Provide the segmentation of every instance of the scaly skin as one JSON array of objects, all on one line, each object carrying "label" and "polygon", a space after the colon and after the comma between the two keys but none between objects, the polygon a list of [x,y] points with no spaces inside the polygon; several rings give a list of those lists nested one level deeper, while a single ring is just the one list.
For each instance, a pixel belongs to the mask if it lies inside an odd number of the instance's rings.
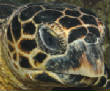
[{"label": "scaly skin", "polygon": [[[5,61],[3,60],[3,56],[1,52],[1,41],[0,42],[0,90],[6,91],[13,90],[14,90],[20,87],[18,86],[22,84],[18,81],[17,80],[13,75],[9,69],[6,65]],[[0,36],[1,36],[1,32],[0,31]],[[1,37],[0,38],[1,39]]]},{"label": "scaly skin", "polygon": [[[0,91],[7,91],[11,90],[18,91],[18,90],[22,91],[22,89],[27,89],[29,88],[25,88],[23,84],[19,81],[18,81],[14,75],[12,73],[7,66],[6,62],[4,61],[3,56],[1,52],[1,47],[2,49],[1,45],[1,41],[0,42]],[[38,89],[36,91],[42,90],[49,91],[52,89],[50,88],[49,88],[35,87]],[[1,39],[1,36],[2,32],[0,30],[0,41]]]},{"label": "scaly skin", "polygon": [[[3,56],[1,52],[1,41],[0,42],[0,90],[3,91],[7,91],[11,90],[18,91],[18,90],[22,91],[22,89],[27,89],[29,88],[25,88],[21,82],[17,80],[13,74],[12,73],[7,66],[6,62],[4,61]],[[45,90],[50,91],[51,88],[48,88],[36,87],[38,89],[36,91],[43,90],[47,91]],[[1,32],[0,31],[0,36],[1,36]],[[0,38],[1,40],[1,37]]]}]

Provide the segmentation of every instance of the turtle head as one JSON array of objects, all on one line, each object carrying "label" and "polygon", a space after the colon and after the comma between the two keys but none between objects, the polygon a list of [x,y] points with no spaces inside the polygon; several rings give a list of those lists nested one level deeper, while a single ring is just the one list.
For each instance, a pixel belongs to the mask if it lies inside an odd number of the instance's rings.
[{"label": "turtle head", "polygon": [[[75,10],[76,19],[72,16],[67,18],[66,14],[71,12],[73,16],[72,11],[65,12],[65,13],[55,9],[49,10],[51,9],[46,9],[45,5],[30,4],[19,8],[18,10],[13,13],[11,17],[8,21],[8,26],[6,30],[7,30],[4,38],[4,44],[3,44],[5,48],[3,48],[4,51],[7,59],[6,60],[10,68],[16,77],[29,85],[32,85],[28,83],[35,83],[38,87],[40,82],[40,86],[72,86],[76,86],[82,84],[92,84],[92,83],[95,79],[104,75],[104,65],[103,52],[101,46],[102,46],[97,39],[101,40],[100,39],[100,35],[99,31],[96,27],[97,23],[95,19],[92,15],[89,17],[85,15],[83,16],[82,14],[80,21],[79,18],[79,7],[76,15],[76,11]],[[84,25],[89,25],[92,26],[87,29]],[[81,20],[83,23],[83,20],[85,24],[81,24]],[[86,18],[91,20],[86,21]],[[91,25],[95,23],[95,25]],[[81,78],[85,78],[84,80]]]}]

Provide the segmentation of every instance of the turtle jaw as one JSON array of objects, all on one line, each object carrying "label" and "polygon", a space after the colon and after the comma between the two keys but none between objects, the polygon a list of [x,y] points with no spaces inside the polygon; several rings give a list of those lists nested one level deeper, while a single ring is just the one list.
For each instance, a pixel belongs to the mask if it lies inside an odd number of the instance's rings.
[{"label": "turtle jaw", "polygon": [[[31,77],[35,79],[32,79],[40,82],[43,83],[45,83],[45,82],[49,84],[49,82],[52,86],[54,84],[55,86],[55,83],[57,87],[58,83],[60,85],[64,85],[64,82],[63,81],[57,73],[54,73],[50,71],[41,71],[40,69],[39,73],[37,70],[37,74],[34,74],[34,77]],[[43,84],[45,85],[47,84]]]},{"label": "turtle jaw", "polygon": [[[55,87],[73,87],[73,86],[77,87],[80,83],[80,81],[83,77],[84,76],[69,74],[55,73],[54,73],[50,71],[42,71],[40,70],[35,72],[38,74],[32,74],[35,76],[31,77],[34,79],[31,79],[38,83],[39,81],[40,85],[41,86],[45,86],[48,87],[46,86]],[[82,87],[82,82],[81,85]]]},{"label": "turtle jaw", "polygon": [[36,85],[39,85],[38,83],[40,83],[40,87],[41,86],[43,86],[48,87],[46,86],[55,87],[76,87],[80,85],[81,86],[88,86],[83,83],[80,83],[80,82],[84,77],[85,76],[77,75],[70,74],[56,73],[51,71],[43,70],[37,70],[36,72],[32,73],[31,74],[32,77],[29,77],[33,79],[30,79],[34,81]]},{"label": "turtle jaw", "polygon": [[[40,85],[41,86],[43,86],[48,87],[46,86],[55,87],[86,87],[90,85],[92,85],[90,84],[98,78],[93,78],[93,79],[79,75],[68,74],[58,73],[54,73],[50,71],[43,71],[39,73],[34,75],[33,81],[34,80],[35,81],[36,79],[37,84],[39,81]],[[89,83],[87,82],[90,81]]]}]

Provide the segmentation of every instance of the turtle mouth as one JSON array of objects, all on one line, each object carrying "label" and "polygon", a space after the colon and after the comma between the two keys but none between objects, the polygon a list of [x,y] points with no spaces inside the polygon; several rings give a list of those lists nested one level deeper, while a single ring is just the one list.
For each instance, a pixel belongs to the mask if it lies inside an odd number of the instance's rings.
[{"label": "turtle mouth", "polygon": [[38,75],[37,75],[36,79],[43,82],[48,82],[57,83],[61,84],[61,81],[59,81],[55,78],[51,76],[50,77],[47,73],[43,73]]},{"label": "turtle mouth", "polygon": [[66,86],[67,87],[71,87],[80,85],[80,80],[84,77],[80,75],[67,74],[63,73],[65,74],[61,73],[55,73],[48,71],[44,72],[41,73],[36,75],[35,78],[36,80],[41,82],[42,84],[42,86],[46,86],[61,87],[65,87]]}]

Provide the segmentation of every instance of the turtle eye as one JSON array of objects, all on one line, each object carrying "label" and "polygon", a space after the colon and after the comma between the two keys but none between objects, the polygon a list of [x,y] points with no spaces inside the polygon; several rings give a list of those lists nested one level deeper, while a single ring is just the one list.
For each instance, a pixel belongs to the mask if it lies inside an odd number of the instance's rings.
[{"label": "turtle eye", "polygon": [[59,42],[54,36],[51,36],[53,35],[48,32],[46,30],[44,34],[43,33],[44,37],[43,35],[44,39],[46,46],[47,46],[53,49],[59,48],[60,47],[56,44]]},{"label": "turtle eye", "polygon": [[44,46],[50,49],[53,50],[59,49],[61,46],[60,45],[60,41],[56,34],[51,30],[47,27],[43,26],[40,28],[39,29],[39,35],[41,36],[39,36],[43,44],[44,45],[46,45]]},{"label": "turtle eye", "polygon": [[[59,36],[53,31],[47,27],[43,25],[42,24],[39,28],[38,33],[39,38],[38,41],[40,40],[40,42],[41,44],[39,45],[43,45],[43,49],[45,46],[46,49],[47,50],[51,52],[55,52],[53,53],[57,52],[55,53],[62,52],[60,51],[64,48],[61,47],[63,47],[61,38],[59,38]],[[46,51],[46,52],[47,52],[48,51]]]}]

